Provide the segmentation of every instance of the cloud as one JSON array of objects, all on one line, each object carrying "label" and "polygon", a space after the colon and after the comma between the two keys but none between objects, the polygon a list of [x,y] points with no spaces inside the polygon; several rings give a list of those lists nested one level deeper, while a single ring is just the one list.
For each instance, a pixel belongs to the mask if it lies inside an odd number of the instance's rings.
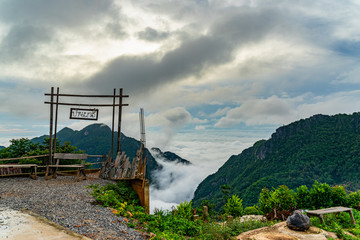
[{"label": "cloud", "polygon": [[168,209],[172,206],[177,205],[181,202],[191,200],[198,184],[209,174],[209,170],[207,166],[184,165],[180,164],[171,163],[167,162],[160,158],[155,158],[163,167],[163,169],[153,173],[153,176],[159,184],[159,188],[158,189],[153,186],[150,186],[151,206],[152,210],[158,208]]},{"label": "cloud", "polygon": [[95,1],[97,0],[75,0],[77,1],[69,0],[56,1],[38,0],[29,1],[13,0],[5,0],[0,3],[0,19],[6,23],[15,24],[22,24],[25,22],[37,25],[44,25],[71,28],[78,26],[88,25],[91,22],[97,22],[99,18],[103,17],[104,15],[114,13],[116,7],[111,0]]},{"label": "cloud", "polygon": [[338,113],[346,113],[350,114],[354,112],[358,111],[357,106],[349,103],[352,102],[356,102],[360,101],[359,93],[358,89],[353,91],[338,92],[327,95],[319,96],[309,93],[304,94],[293,98],[286,97],[282,98],[277,96],[272,96],[265,99],[254,99],[246,101],[240,106],[233,108],[227,112],[226,116],[219,119],[214,126],[216,127],[223,128],[233,127],[238,124],[243,123],[249,126],[274,125],[276,126],[289,123],[296,120],[309,117],[316,114],[325,114],[332,115]]},{"label": "cloud", "polygon": [[191,116],[189,112],[184,108],[180,107],[177,107],[163,112],[150,115],[147,118],[147,122],[152,126],[160,126],[169,128],[173,128],[182,127],[191,121]]},{"label": "cloud", "polygon": [[43,27],[39,27],[26,24],[21,24],[17,26],[10,29],[6,37],[2,40],[1,44],[0,49],[1,62],[6,63],[15,61],[19,61],[19,59],[23,59],[32,56],[36,53],[36,49],[42,44],[47,43],[52,40],[52,35],[47,28]]},{"label": "cloud", "polygon": [[169,37],[171,35],[167,32],[163,31],[158,31],[150,27],[147,27],[146,29],[138,33],[139,38],[143,40],[150,41],[160,41],[165,39]]},{"label": "cloud", "polygon": [[283,121],[283,117],[291,114],[293,107],[288,99],[283,99],[276,96],[271,96],[270,98],[264,99],[255,99],[246,101],[240,106],[232,109],[227,112],[226,116],[221,118],[215,125],[215,127],[230,127],[242,122],[244,122],[250,125],[255,124],[266,124],[270,122],[273,124],[278,124]]},{"label": "cloud", "polygon": [[[4,37],[1,42],[0,51],[1,61],[3,64],[13,62],[27,64],[31,64],[32,62],[43,61],[49,55],[48,47],[52,50],[51,54],[63,52],[69,44],[69,41],[73,40],[82,35],[86,34],[88,40],[95,37],[99,33],[119,36],[124,34],[119,23],[122,18],[120,10],[111,0],[97,1],[73,0],[55,1],[37,0],[24,2],[17,0],[5,0],[0,2],[0,21],[7,26],[9,30],[4,33]],[[102,23],[103,27],[94,28],[94,24]]]}]

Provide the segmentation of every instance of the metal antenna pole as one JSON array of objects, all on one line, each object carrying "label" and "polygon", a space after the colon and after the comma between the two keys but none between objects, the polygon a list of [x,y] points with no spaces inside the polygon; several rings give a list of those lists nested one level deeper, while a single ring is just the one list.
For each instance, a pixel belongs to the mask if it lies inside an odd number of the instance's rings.
[{"label": "metal antenna pole", "polygon": [[143,145],[145,149],[146,146],[146,142],[145,129],[144,112],[143,108],[140,108],[139,119],[140,117],[140,136],[141,142]]}]

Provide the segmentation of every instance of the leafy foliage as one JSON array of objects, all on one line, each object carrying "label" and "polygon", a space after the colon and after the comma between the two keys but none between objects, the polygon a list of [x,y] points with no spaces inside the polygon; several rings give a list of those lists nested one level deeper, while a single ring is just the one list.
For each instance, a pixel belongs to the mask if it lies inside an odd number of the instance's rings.
[{"label": "leafy foliage", "polygon": [[[128,217],[128,226],[143,231],[155,233],[155,237],[151,239],[205,239],[230,239],[240,233],[257,228],[272,225],[274,222],[266,222],[247,220],[249,221],[241,221],[237,219],[222,224],[212,221],[192,220],[193,213],[192,202],[181,202],[173,211],[155,210],[153,215],[147,214],[143,208],[138,205],[138,201],[135,195],[131,193],[131,186],[122,182],[115,184],[111,184],[101,187],[97,185],[90,185],[89,188],[92,189],[91,195],[95,198],[98,203],[106,207],[111,207],[113,212],[119,215]],[[238,210],[240,206],[242,212],[241,199],[235,195],[228,199],[229,204],[231,210]]]},{"label": "leafy foliage", "polygon": [[243,212],[242,199],[238,198],[240,197],[236,195],[232,195],[232,197],[230,197],[224,207],[225,214],[228,215],[232,215],[233,217],[237,217],[242,216]]},{"label": "leafy foliage", "polygon": [[[26,138],[14,139],[10,140],[11,143],[9,147],[4,148],[0,149],[0,158],[16,158],[20,157],[31,156],[44,155],[49,153],[49,139],[47,136],[42,143],[35,143],[30,140]],[[64,142],[62,145],[57,139],[56,143],[57,147],[55,152],[62,153],[81,153],[84,151],[78,150],[77,146],[73,146],[68,142]],[[15,162],[21,164],[36,164],[40,165],[45,164],[45,161],[49,158],[45,157],[40,158],[35,158],[16,160],[9,162]],[[66,160],[63,162],[66,163]],[[67,160],[70,162],[71,160]]]},{"label": "leafy foliage", "polygon": [[312,206],[314,209],[318,209],[322,207],[325,208],[331,207],[333,204],[331,190],[330,186],[326,183],[320,183],[316,181],[315,182],[312,187],[309,195],[311,199]]},{"label": "leafy foliage", "polygon": [[262,213],[258,206],[254,205],[255,206],[247,207],[245,208],[243,214],[244,215],[263,215],[263,211]]},{"label": "leafy foliage", "polygon": [[344,186],[338,185],[331,187],[328,184],[315,181],[310,190],[304,185],[297,188],[297,193],[286,186],[282,185],[277,188],[270,191],[266,188],[262,189],[262,191],[259,195],[258,206],[263,213],[270,213],[274,208],[278,211],[300,209],[317,209],[340,206],[350,207],[359,209],[360,203],[360,191],[347,193]]},{"label": "leafy foliage", "polygon": [[191,202],[183,201],[185,202],[181,202],[177,207],[177,214],[181,217],[186,219],[191,220],[191,219],[193,215],[192,206],[192,202],[190,201]]}]

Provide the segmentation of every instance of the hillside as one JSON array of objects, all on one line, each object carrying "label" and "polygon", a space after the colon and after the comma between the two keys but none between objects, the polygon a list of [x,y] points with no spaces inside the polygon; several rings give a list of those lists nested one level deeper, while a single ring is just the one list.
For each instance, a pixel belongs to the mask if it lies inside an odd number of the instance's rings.
[{"label": "hillside", "polygon": [[360,188],[360,113],[355,113],[351,115],[341,114],[333,116],[316,115],[307,119],[303,119],[277,129],[270,139],[258,141],[251,147],[245,150],[241,154],[231,156],[223,166],[215,173],[209,176],[198,186],[193,199],[194,205],[199,205],[202,200],[209,200],[219,207],[223,203],[220,185],[226,184],[231,186],[231,194],[238,193],[243,200],[244,205],[248,206],[257,203],[259,193],[263,187],[271,188],[284,184],[293,189],[301,185],[311,186],[315,180],[333,185],[340,184],[346,185],[347,189],[352,190]]},{"label": "hillside", "polygon": [[[57,139],[61,142],[70,142],[72,146],[77,146],[80,150],[84,150],[87,154],[98,155],[109,154],[111,146],[111,137],[112,133],[110,128],[104,124],[91,124],[79,131],[70,129],[66,127],[61,130],[57,133]],[[137,151],[140,147],[140,142],[133,138],[128,137],[121,133],[121,148],[126,154],[128,156],[132,159],[135,157]],[[160,166],[146,148],[145,151],[147,162],[147,170],[146,174],[148,179],[152,182],[151,173],[157,169],[161,169],[161,164]],[[31,141],[37,143],[41,143],[44,141],[45,135],[43,136],[31,139]],[[114,134],[114,156],[116,156],[116,147],[117,131]]]}]

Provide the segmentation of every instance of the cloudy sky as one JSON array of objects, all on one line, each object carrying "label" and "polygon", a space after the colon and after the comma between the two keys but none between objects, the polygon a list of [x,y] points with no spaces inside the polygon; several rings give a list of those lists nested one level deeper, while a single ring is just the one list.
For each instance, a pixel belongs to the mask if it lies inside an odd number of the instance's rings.
[{"label": "cloudy sky", "polygon": [[[148,145],[174,151],[183,157],[193,162],[212,164],[214,169],[222,164],[230,155],[239,153],[259,139],[268,138],[279,126],[320,113],[325,114],[351,113],[359,110],[360,96],[360,0],[310,0],[296,1],[274,0],[157,0],[153,1],[131,0],[0,0],[0,145],[7,146],[12,138],[40,136],[49,132],[49,106],[43,103],[48,99],[43,95],[53,87],[60,87],[60,93],[112,94],[114,88],[121,88],[130,96],[126,101],[130,105],[124,109],[123,130],[126,135],[139,138],[138,114],[140,106],[145,109],[146,125]],[[69,108],[60,107],[59,130],[66,125],[78,130],[90,122],[69,120]],[[110,124],[111,115],[108,109],[99,109],[100,122]]]}]

